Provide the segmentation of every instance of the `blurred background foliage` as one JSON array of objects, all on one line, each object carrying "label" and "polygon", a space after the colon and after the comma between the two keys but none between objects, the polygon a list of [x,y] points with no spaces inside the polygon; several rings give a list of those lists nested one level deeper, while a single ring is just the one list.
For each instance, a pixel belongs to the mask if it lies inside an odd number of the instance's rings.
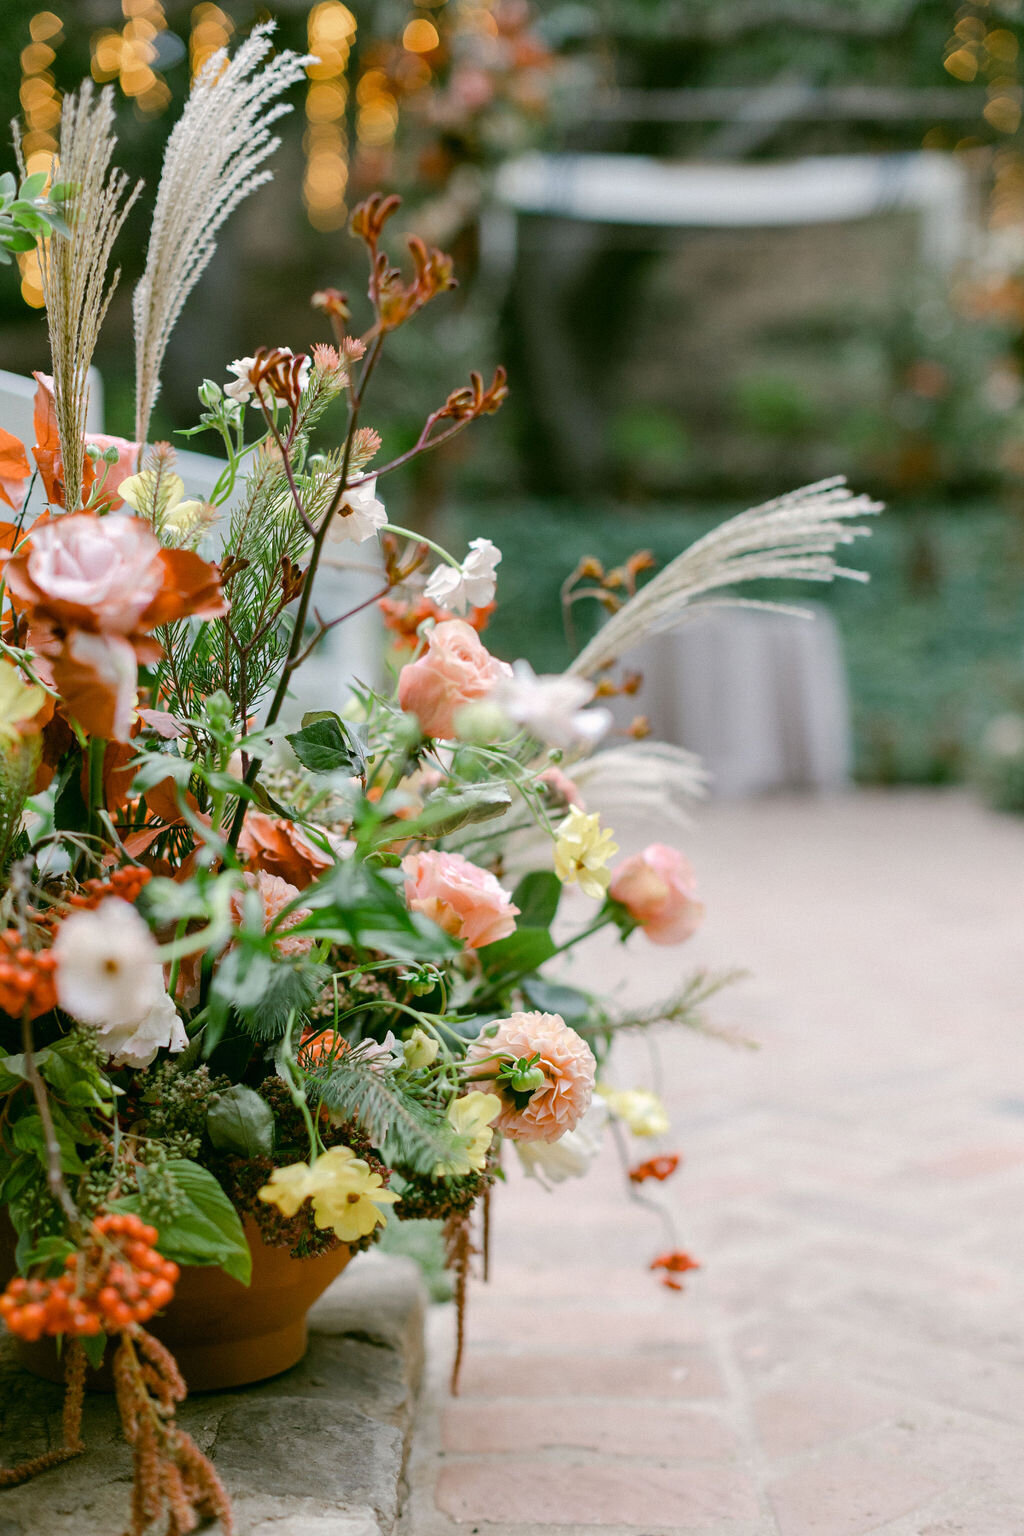
[{"label": "blurred background foliage", "polygon": [[[865,555],[873,585],[827,595],[841,619],[855,703],[858,772],[864,780],[949,782],[973,770],[1024,803],[1024,721],[1016,757],[1010,725],[1024,706],[1024,405],[1020,381],[1024,357],[1024,9],[1019,0],[431,0],[332,0],[179,4],[174,0],[4,0],[0,57],[0,112],[25,124],[30,158],[43,165],[53,147],[61,94],[88,74],[117,92],[122,163],[148,186],[120,242],[121,284],[99,348],[109,431],[128,432],[131,420],[130,304],[165,139],[202,59],[273,14],[278,43],[320,56],[283,127],[273,182],[236,213],[175,337],[153,435],[166,438],[195,419],[195,384],[262,343],[304,348],[324,334],[308,296],[327,285],[361,296],[366,279],[344,225],[353,203],[377,186],[404,194],[403,225],[455,254],[461,287],[399,336],[380,374],[374,422],[396,452],[470,367],[509,363],[513,398],[503,414],[390,488],[396,511],[455,539],[486,533],[506,551],[495,643],[540,665],[565,659],[556,597],[559,580],[586,551],[614,560],[641,546],[663,560],[723,513],[837,469],[891,505]],[[945,155],[963,171],[968,252],[952,270],[922,260],[914,215],[896,210],[838,224],[756,229],[644,229],[526,213],[513,220],[493,195],[500,168],[533,149],[731,165],[815,155]],[[45,365],[45,329],[30,261],[0,284],[0,362],[20,374]]]}]

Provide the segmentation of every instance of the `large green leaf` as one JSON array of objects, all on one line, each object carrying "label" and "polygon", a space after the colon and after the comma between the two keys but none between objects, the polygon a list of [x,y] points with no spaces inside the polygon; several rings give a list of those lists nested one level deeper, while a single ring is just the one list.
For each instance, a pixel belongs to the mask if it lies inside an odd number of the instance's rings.
[{"label": "large green leaf", "polygon": [[529,873],[520,880],[513,893],[513,902],[520,910],[519,927],[549,928],[556,915],[563,887],[561,882],[553,871],[540,870]]},{"label": "large green leaf", "polygon": [[182,1207],[173,1218],[161,1218],[148,1208],[144,1191],[113,1203],[113,1209],[134,1212],[156,1227],[159,1233],[157,1247],[166,1258],[183,1265],[218,1266],[243,1284],[250,1284],[252,1257],[238,1213],[210,1171],[188,1159],[172,1159],[161,1168],[173,1182],[182,1198]]},{"label": "large green leaf", "polygon": [[274,1115],[268,1103],[253,1089],[241,1084],[234,1084],[214,1097],[208,1110],[206,1126],[211,1141],[217,1149],[252,1158],[272,1154],[274,1142]]},{"label": "large green leaf", "polygon": [[[44,1168],[48,1166],[46,1133],[39,1114],[30,1114],[15,1121],[11,1130],[11,1135],[15,1145],[20,1151],[33,1153]],[[55,1124],[54,1133],[60,1149],[60,1162],[63,1173],[81,1174],[86,1171],[78,1155],[75,1144],[70,1136],[59,1124]]]},{"label": "large green leaf", "polygon": [[520,977],[535,971],[554,955],[557,947],[547,928],[519,927],[507,938],[481,948],[476,952],[486,974],[489,979]]},{"label": "large green leaf", "polygon": [[355,735],[335,713],[325,711],[309,713],[303,716],[301,730],[290,734],[286,738],[303,766],[316,773],[342,772],[354,776],[364,776],[366,767],[365,754],[361,743]]}]

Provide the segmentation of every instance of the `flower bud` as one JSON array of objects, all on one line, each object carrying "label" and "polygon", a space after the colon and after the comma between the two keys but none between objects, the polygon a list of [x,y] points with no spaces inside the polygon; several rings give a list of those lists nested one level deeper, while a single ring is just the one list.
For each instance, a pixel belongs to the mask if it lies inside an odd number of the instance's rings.
[{"label": "flower bud", "polygon": [[513,728],[503,711],[497,705],[484,701],[466,705],[456,711],[454,721],[456,735],[460,741],[483,746],[506,738],[512,734]]},{"label": "flower bud", "polygon": [[222,388],[214,381],[205,378],[198,390],[198,395],[201,403],[209,409],[216,409],[223,396]]}]

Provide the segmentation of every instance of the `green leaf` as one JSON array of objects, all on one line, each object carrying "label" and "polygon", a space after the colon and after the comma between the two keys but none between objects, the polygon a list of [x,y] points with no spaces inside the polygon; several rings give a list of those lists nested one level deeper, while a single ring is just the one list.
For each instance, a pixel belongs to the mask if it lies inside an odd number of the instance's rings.
[{"label": "green leaf", "polygon": [[34,249],[37,243],[37,237],[26,230],[20,229],[4,234],[4,243],[7,248],[16,252],[24,252]]},{"label": "green leaf", "polygon": [[441,1119],[397,1081],[393,1073],[357,1057],[347,1060],[343,1057],[334,1062],[324,1075],[307,1078],[307,1091],[334,1112],[362,1125],[388,1163],[404,1167],[413,1173],[430,1174],[438,1162],[450,1160],[454,1152],[468,1143],[460,1138],[446,1120]]},{"label": "green leaf", "polygon": [[40,195],[45,187],[48,174],[45,170],[28,175],[22,183],[19,194],[20,199],[32,201]]},{"label": "green leaf", "polygon": [[568,1025],[582,1024],[590,1017],[592,1003],[587,995],[575,988],[550,982],[538,976],[523,979],[522,988],[528,1000],[540,1011],[559,1014]]},{"label": "green leaf", "polygon": [[[11,1133],[15,1146],[21,1151],[33,1153],[44,1168],[48,1167],[45,1130],[39,1114],[31,1114],[15,1121]],[[68,1134],[58,1125],[54,1125],[55,1135],[60,1147],[60,1162],[64,1173],[83,1174],[86,1170],[79,1157],[74,1143]]]},{"label": "green leaf", "polygon": [[496,782],[483,784],[467,784],[454,789],[438,789],[426,797],[422,813],[409,824],[416,832],[424,831],[435,837],[446,836],[466,825],[483,822],[505,814],[511,804],[511,793],[504,783]]},{"label": "green leaf", "polygon": [[0,198],[6,199],[15,197],[17,190],[17,185],[14,177],[11,172],[5,172],[0,177]]},{"label": "green leaf", "polygon": [[[0,1094],[7,1094],[29,1080],[25,1063],[26,1059],[21,1053],[0,1057]],[[34,1054],[36,1063],[40,1068],[48,1053],[45,1049]]]},{"label": "green leaf", "polygon": [[246,1286],[250,1283],[252,1257],[238,1213],[213,1175],[206,1169],[189,1159],[173,1159],[162,1165],[162,1172],[171,1178],[183,1200],[183,1207],[174,1217],[161,1219],[147,1209],[144,1191],[112,1203],[112,1209],[133,1212],[156,1226],[159,1234],[157,1248],[164,1257],[183,1265],[218,1266]]},{"label": "green leaf", "polygon": [[334,712],[317,712],[303,716],[302,728],[286,737],[303,766],[316,773],[343,772],[351,776],[364,777],[366,765],[362,744]]},{"label": "green leaf", "polygon": [[49,1273],[56,1275],[63,1270],[65,1257],[75,1252],[75,1245],[64,1236],[53,1234],[42,1237],[24,1256],[21,1268],[29,1268],[45,1264]]},{"label": "green leaf", "polygon": [[79,1059],[71,1059],[61,1052],[61,1042],[47,1051],[44,1060],[39,1061],[41,1075],[54,1089],[63,1102],[72,1108],[109,1108],[114,1095],[111,1085],[96,1068],[86,1068]]},{"label": "green leaf", "polygon": [[513,893],[513,902],[520,910],[519,924],[523,927],[538,928],[549,928],[556,914],[563,888],[561,882],[553,872],[540,870],[529,873],[520,880]]},{"label": "green leaf", "polygon": [[94,1370],[98,1370],[102,1364],[108,1341],[106,1334],[102,1332],[91,1336],[87,1335],[82,1337],[81,1341],[88,1363]]},{"label": "green leaf", "polygon": [[206,1128],[211,1141],[217,1149],[252,1158],[271,1154],[274,1146],[274,1115],[268,1103],[253,1089],[241,1084],[235,1084],[215,1096],[208,1110]]},{"label": "green leaf", "polygon": [[289,929],[290,933],[316,932],[332,939],[407,960],[442,960],[459,951],[460,945],[429,919],[409,911],[404,898],[401,872],[374,868],[354,858],[339,863],[302,892],[302,905],[311,909],[309,916]]},{"label": "green leaf", "polygon": [[507,938],[477,950],[478,957],[488,978],[512,978],[525,975],[537,970],[556,953],[556,946],[547,928],[519,927]]}]

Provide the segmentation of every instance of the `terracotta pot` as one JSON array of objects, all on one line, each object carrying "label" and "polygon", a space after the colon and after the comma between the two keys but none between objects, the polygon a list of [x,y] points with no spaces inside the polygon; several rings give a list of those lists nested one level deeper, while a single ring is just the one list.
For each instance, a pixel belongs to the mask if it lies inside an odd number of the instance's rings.
[{"label": "terracotta pot", "polygon": [[[293,1260],[286,1249],[266,1246],[255,1223],[248,1219],[243,1223],[253,1256],[252,1283],[247,1288],[216,1267],[183,1267],[174,1298],[164,1312],[146,1325],[173,1352],[190,1391],[221,1390],[262,1380],[288,1370],[302,1358],[307,1348],[306,1314],[311,1305],[347,1266],[352,1252],[344,1244],[319,1257]],[[17,1339],[15,1347],[19,1362],[34,1374],[53,1381],[63,1381],[63,1371],[52,1339],[30,1344]],[[3,1221],[0,1232],[0,1286],[15,1272],[9,1224]],[[91,1390],[112,1391],[110,1361],[113,1351],[109,1348],[102,1369],[88,1372],[87,1385]]]}]

